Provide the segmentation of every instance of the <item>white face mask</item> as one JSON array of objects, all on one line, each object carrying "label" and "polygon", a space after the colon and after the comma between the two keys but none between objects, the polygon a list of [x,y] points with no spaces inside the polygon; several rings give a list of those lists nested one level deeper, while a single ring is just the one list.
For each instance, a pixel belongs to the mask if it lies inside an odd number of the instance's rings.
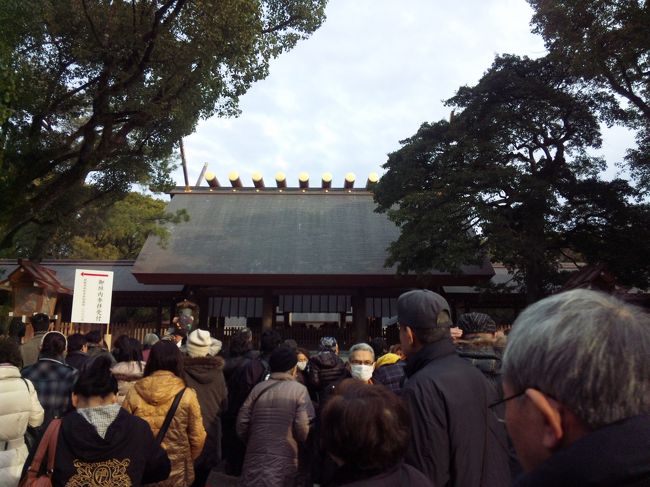
[{"label": "white face mask", "polygon": [[374,368],[372,365],[366,365],[353,364],[351,367],[351,375],[356,379],[363,380],[361,381],[367,382],[372,376]]},{"label": "white face mask", "polygon": [[307,361],[298,361],[297,364],[298,369],[302,371],[304,371],[307,365]]}]

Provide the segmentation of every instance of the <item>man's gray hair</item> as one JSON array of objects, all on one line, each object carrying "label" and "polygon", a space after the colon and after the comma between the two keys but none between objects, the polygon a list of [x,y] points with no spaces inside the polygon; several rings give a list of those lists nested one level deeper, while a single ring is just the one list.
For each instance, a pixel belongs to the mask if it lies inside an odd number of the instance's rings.
[{"label": "man's gray hair", "polygon": [[587,290],[574,290],[546,298],[526,308],[514,323],[503,359],[502,371],[505,379],[516,393],[530,387],[541,391],[561,402],[593,429],[630,417],[648,413],[650,408],[650,316],[642,310],[603,293]]},{"label": "man's gray hair", "polygon": [[355,351],[366,351],[371,353],[373,358],[373,363],[375,360],[375,355],[374,350],[369,344],[365,343],[358,343],[354,345],[349,349],[349,353],[350,357]]}]

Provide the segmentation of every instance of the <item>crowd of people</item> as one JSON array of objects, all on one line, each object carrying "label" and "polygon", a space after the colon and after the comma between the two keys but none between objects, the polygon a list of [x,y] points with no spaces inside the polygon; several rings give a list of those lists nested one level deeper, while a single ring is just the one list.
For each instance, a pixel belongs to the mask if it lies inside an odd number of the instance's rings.
[{"label": "crowd of people", "polygon": [[[486,313],[464,313],[454,321],[447,300],[430,290],[413,290],[398,297],[399,342],[388,347],[381,337],[353,345],[344,360],[334,337],[322,336],[318,351],[310,352],[272,330],[263,330],[257,351],[250,328],[243,328],[232,337],[227,351],[208,331],[175,325],[166,336],[147,335],[142,342],[123,334],[107,349],[99,332],[66,336],[49,328],[49,317],[39,313],[32,318],[33,338],[0,337],[0,486],[17,486],[21,478],[46,475],[55,486],[120,486],[150,484],[165,486],[205,486],[213,470],[238,479],[241,486],[456,486],[460,487],[551,486],[648,486],[650,480],[650,317],[646,311],[596,291],[578,290],[554,295],[528,307],[517,318],[508,337],[498,336],[495,322]],[[51,465],[44,465],[47,452],[52,453]]]}]

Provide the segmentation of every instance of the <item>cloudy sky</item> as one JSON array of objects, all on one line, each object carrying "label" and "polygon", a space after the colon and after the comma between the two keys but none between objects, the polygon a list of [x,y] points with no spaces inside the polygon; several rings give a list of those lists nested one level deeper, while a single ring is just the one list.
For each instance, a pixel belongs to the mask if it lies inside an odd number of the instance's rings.
[{"label": "cloudy sky", "polygon": [[[399,140],[412,136],[422,122],[448,118],[450,109],[441,102],[451,97],[459,86],[476,84],[497,54],[508,53],[538,57],[545,53],[541,38],[530,33],[529,23],[532,12],[525,0],[330,0],[324,25],[310,38],[272,62],[269,77],[255,84],[240,101],[241,115],[235,119],[209,119],[200,123],[195,133],[184,140],[191,184],[195,183],[205,161],[223,185],[228,185],[228,172],[237,170],[245,186],[251,186],[251,172],[261,171],[267,185],[273,185],[275,172],[285,171],[289,186],[297,186],[298,173],[308,171],[312,185],[319,185],[322,173],[331,172],[334,177],[333,186],[340,187],[347,172],[356,173],[358,184],[363,184],[370,172],[382,173],[387,154],[399,148]],[[619,160],[633,139],[625,129],[606,130],[603,154],[609,162]],[[181,169],[174,174],[178,185],[184,184]]]}]

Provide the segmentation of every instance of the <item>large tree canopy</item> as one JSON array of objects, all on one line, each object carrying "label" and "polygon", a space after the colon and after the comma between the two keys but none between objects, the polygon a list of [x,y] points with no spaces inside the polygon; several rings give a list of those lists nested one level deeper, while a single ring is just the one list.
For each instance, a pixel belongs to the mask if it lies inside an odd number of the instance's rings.
[{"label": "large tree canopy", "polygon": [[[153,235],[158,237],[160,246],[166,245],[168,232],[162,224],[169,222],[179,223],[188,220],[189,217],[185,211],[180,211],[175,214],[165,212],[166,202],[132,191],[125,198],[106,208],[98,207],[83,208],[70,220],[61,225],[47,243],[43,257],[99,260],[136,259],[148,236]],[[18,244],[15,257],[19,257],[22,250],[30,246]]]},{"label": "large tree canopy", "polygon": [[542,35],[551,55],[568,64],[574,74],[595,82],[601,87],[612,90],[629,101],[633,110],[650,122],[650,28],[650,4],[643,0],[539,0],[528,0],[535,12],[532,22],[535,32]]},{"label": "large tree canopy", "polygon": [[[525,287],[528,299],[532,301],[542,296],[557,275],[557,262],[563,251],[585,252],[588,257],[616,256],[613,247],[606,253],[601,249],[611,243],[598,239],[622,229],[615,244],[630,243],[633,213],[647,220],[648,208],[631,203],[636,192],[624,181],[605,182],[597,179],[605,161],[589,156],[587,150],[601,145],[599,127],[591,98],[573,89],[572,80],[563,68],[548,58],[533,60],[511,56],[498,57],[476,86],[462,88],[447,103],[459,111],[449,122],[425,123],[414,136],[402,142],[402,148],[391,154],[384,167],[387,171],[378,184],[375,195],[379,210],[384,211],[401,228],[401,236],[390,246],[388,264],[397,263],[399,272],[414,271],[423,274],[433,269],[457,272],[461,265],[489,257],[504,263],[516,272]],[[629,256],[638,267],[637,280],[647,283],[649,271],[645,255]],[[611,228],[612,208],[616,209],[616,226]],[[632,248],[649,247],[644,241]]]},{"label": "large tree canopy", "polygon": [[[535,32],[541,34],[552,57],[566,65],[573,75],[579,78],[585,89],[590,89],[594,96],[601,99],[601,113],[608,122],[619,120],[638,130],[637,147],[629,152],[627,160],[635,175],[640,177],[645,189],[650,189],[650,96],[650,3],[644,0],[528,0],[535,11],[532,22]],[[613,94],[626,103],[619,104]]]},{"label": "large tree canopy", "polygon": [[0,248],[10,248],[22,233],[29,233],[32,240],[31,257],[41,256],[58,224],[76,213],[79,207],[125,194],[136,181],[159,188],[169,183],[172,150],[180,138],[191,133],[200,117],[237,115],[239,97],[256,81],[268,75],[269,61],[317,29],[323,21],[326,0],[156,0],[136,1],[112,0],[8,0],[3,2],[0,38],[9,42],[14,97],[8,99],[10,116],[0,129],[0,162]]}]

